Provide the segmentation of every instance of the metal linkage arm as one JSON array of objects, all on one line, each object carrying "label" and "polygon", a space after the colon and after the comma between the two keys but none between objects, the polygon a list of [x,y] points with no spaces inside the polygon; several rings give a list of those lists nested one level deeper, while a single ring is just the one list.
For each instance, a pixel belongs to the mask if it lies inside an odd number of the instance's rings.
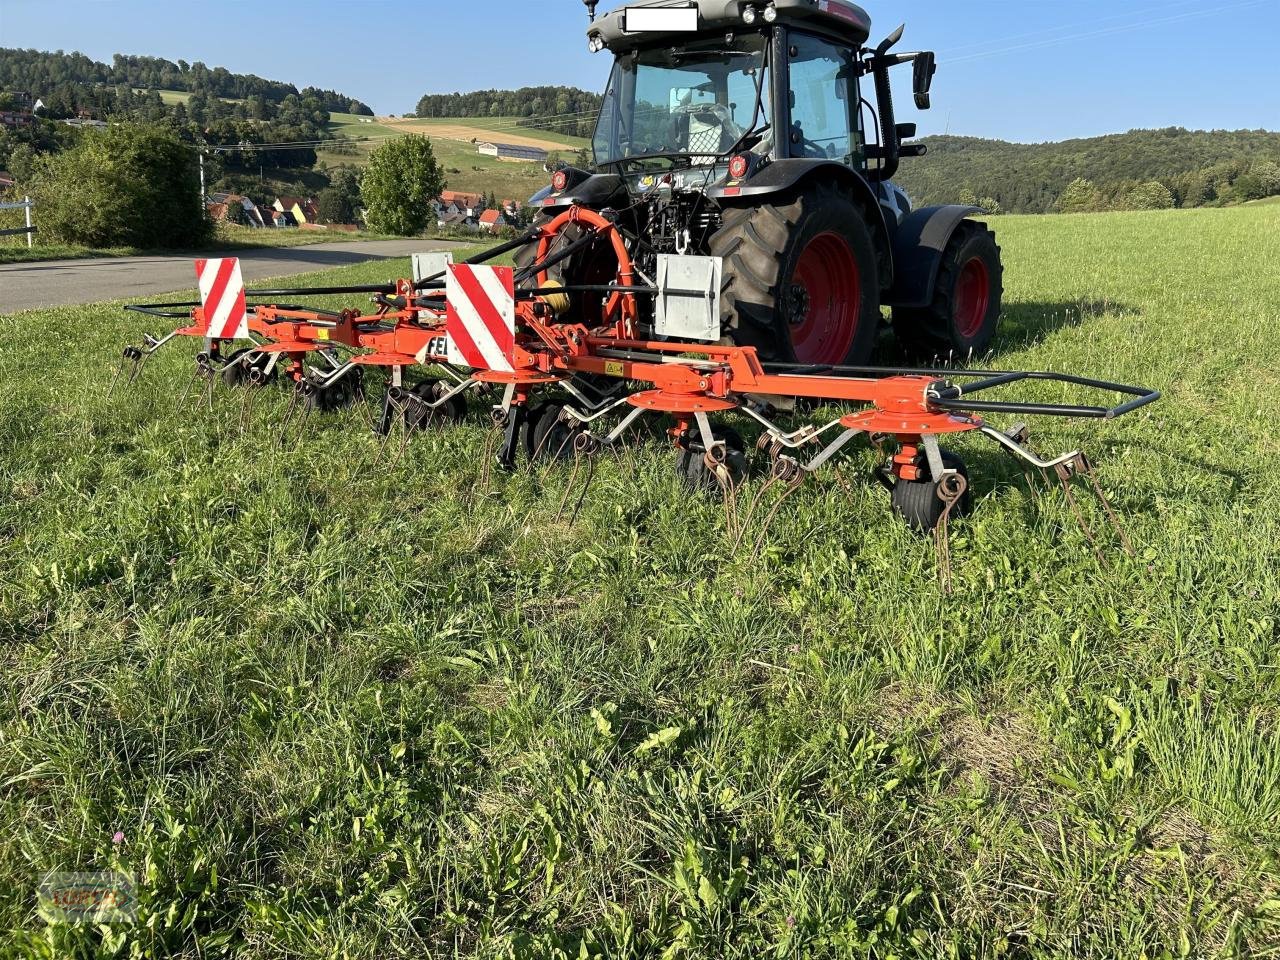
[{"label": "metal linkage arm", "polygon": [[[1113,419],[1155,402],[1161,398],[1160,392],[1141,387],[1104,381],[1067,374],[1043,372],[1006,372],[996,374],[976,382],[930,391],[928,398],[931,404],[946,410],[964,412],[990,412],[1019,414]],[[1134,398],[1113,407],[966,399],[976,394],[1009,384],[1029,380],[1057,382],[1126,395]]]}]

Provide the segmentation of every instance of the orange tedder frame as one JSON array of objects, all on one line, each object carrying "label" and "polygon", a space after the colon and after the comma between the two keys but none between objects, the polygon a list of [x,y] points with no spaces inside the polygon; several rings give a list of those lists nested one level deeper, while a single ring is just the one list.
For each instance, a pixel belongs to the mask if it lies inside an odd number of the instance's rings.
[{"label": "orange tedder frame", "polygon": [[[655,295],[655,288],[638,284],[625,240],[610,217],[575,205],[540,227],[467,261],[475,265],[536,242],[534,262],[519,278],[534,287],[516,290],[514,345],[506,359],[512,370],[460,369],[448,347],[445,274],[375,286],[249,292],[252,297],[372,292],[377,309],[366,314],[349,308],[334,312],[277,304],[252,306],[248,325],[255,344],[224,358],[220,341],[209,341],[198,359],[199,371],[211,377],[217,369],[248,363],[253,383],[282,372],[306,396],[322,396],[362,367],[385,367],[389,376],[379,428],[384,431],[411,406],[429,416],[473,388],[502,390],[492,416],[506,435],[497,459],[506,467],[514,467],[521,429],[528,422],[531,397],[554,387],[570,393],[556,414],[579,454],[616,441],[636,418],[646,413],[666,414],[675,420],[669,433],[678,447],[702,453],[709,476],[731,484],[726,467],[731,450],[708,416],[738,410],[763,427],[759,448],[771,452],[773,477],[791,482],[819,469],[858,434],[893,450],[880,475],[887,486],[932,481],[944,506],[941,522],[964,494],[968,478],[943,459],[939,436],[980,432],[1033,467],[1056,472],[1065,485],[1071,475],[1092,473],[1079,450],[1046,460],[1029,450],[1024,426],[999,432],[981,416],[987,412],[1111,419],[1156,401],[1160,394],[1143,388],[1054,373],[822,367],[762,363],[753,347],[647,339],[641,336],[639,297]],[[606,240],[618,264],[614,283],[580,287],[552,282],[548,270],[572,252],[556,248],[571,223],[581,232],[569,247]],[[1127,401],[1113,408],[975,399],[976,394],[1026,380],[1052,381],[1127,395]],[[137,372],[148,357],[175,335],[205,337],[209,328],[200,304],[133,306],[153,315],[189,317],[191,322],[167,336],[124,351]],[[848,410],[824,425],[788,430],[771,420],[777,399],[844,406]],[[570,296],[601,294],[601,323],[591,327],[557,321]],[[405,388],[405,370],[438,367],[452,379],[431,395]],[[614,411],[623,411],[622,421],[606,432],[591,428]],[[582,383],[614,382],[613,391],[579,389]],[[328,369],[308,369],[308,358],[323,357]],[[188,314],[169,313],[176,307],[192,307]]]}]

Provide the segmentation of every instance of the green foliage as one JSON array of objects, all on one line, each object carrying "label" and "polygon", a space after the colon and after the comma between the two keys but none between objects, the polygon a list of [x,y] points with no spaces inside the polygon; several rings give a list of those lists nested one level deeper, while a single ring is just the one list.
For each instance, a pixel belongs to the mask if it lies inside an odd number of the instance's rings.
[{"label": "green foliage", "polygon": [[361,198],[366,210],[366,220],[371,229],[380,232],[408,236],[419,233],[431,222],[434,215],[434,203],[446,186],[443,174],[427,137],[410,135],[385,142],[373,152],[361,179]]},{"label": "green foliage", "polygon": [[325,223],[348,224],[355,222],[361,202],[359,173],[350,168],[341,168],[331,174],[331,185],[317,194],[317,206],[320,219]]},{"label": "green foliage", "polygon": [[1128,210],[1154,210],[1169,209],[1174,206],[1174,197],[1167,187],[1157,181],[1153,181],[1137,185],[1127,192],[1120,201],[1118,208]]},{"label": "green foliage", "polygon": [[[952,593],[940,589],[935,547],[891,518],[870,449],[853,449],[842,479],[823,472],[782,502],[766,532],[768,457],[737,494],[740,518],[764,495],[738,550],[722,502],[687,495],[659,421],[619,454],[598,459],[579,514],[556,514],[587,473],[566,464],[500,475],[481,457],[493,429],[483,397],[462,424],[419,433],[391,452],[367,431],[381,384],[366,382],[369,406],[297,422],[287,390],[264,390],[248,401],[217,384],[210,409],[195,387],[173,415],[200,343],[180,340],[157,355],[131,387],[106,391],[122,342],[136,342],[156,321],[101,304],[0,318],[0,381],[16,413],[0,422],[0,952],[17,957],[420,958],[815,960],[1082,960],[1269,957],[1280,940],[1280,453],[1275,321],[1280,307],[1280,204],[1225,210],[1000,220],[1008,307],[993,366],[1074,371],[1166,389],[1164,403],[1110,423],[1032,422],[1041,450],[1086,449],[1138,555],[1127,556],[1088,487],[1073,488],[1101,558],[1057,485],[1036,487],[982,438],[949,439],[972,466],[978,512],[951,527]],[[34,886],[44,870],[115,868],[137,881],[139,921],[109,927],[46,925],[34,914]],[[289,283],[382,283],[409,264],[379,260]],[[319,305],[368,307],[356,296]]]},{"label": "green foliage", "polygon": [[988,196],[980,199],[977,205],[992,215],[999,215],[1004,212],[1001,204],[996,198]]},{"label": "green foliage", "polygon": [[209,240],[211,228],[200,195],[196,152],[169,131],[157,126],[121,126],[85,135],[75,147],[43,160],[30,189],[38,203],[40,231],[52,240],[97,247],[130,246],[152,249],[197,247]]},{"label": "green foliage", "polygon": [[1240,177],[1252,174],[1263,179],[1268,195],[1280,194],[1280,176],[1272,180],[1280,154],[1280,134],[1261,131],[1190,131],[1174,128],[1158,130],[1137,130],[1123,134],[1057,143],[1025,144],[947,136],[926,138],[929,154],[904,162],[897,178],[919,204],[962,202],[963,193],[996,196],[1007,213],[1044,213],[1060,208],[1063,194],[1075,180],[1091,181],[1101,196],[1096,209],[1121,209],[1134,189],[1158,180],[1171,192],[1176,206],[1189,207],[1238,201],[1233,185]]},{"label": "green foliage", "polygon": [[1058,206],[1059,211],[1063,213],[1087,213],[1096,212],[1102,209],[1103,199],[1093,182],[1084,178],[1077,178],[1068,186],[1059,199]]}]

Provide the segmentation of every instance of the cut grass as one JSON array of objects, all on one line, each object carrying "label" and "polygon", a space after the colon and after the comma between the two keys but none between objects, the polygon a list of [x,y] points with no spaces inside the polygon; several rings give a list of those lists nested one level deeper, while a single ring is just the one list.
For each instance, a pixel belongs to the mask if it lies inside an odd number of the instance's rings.
[{"label": "cut grass", "polygon": [[[1280,311],[1280,208],[995,220],[1008,265],[1008,321],[994,365],[1076,371],[1165,389],[1161,405],[1112,423],[1036,423],[1040,447],[1088,449],[1139,553],[1124,557],[1095,504],[1083,502],[1107,555],[1101,565],[1055,489],[1030,495],[1017,470],[980,443],[957,442],[974,472],[979,511],[953,530],[954,595],[941,593],[932,549],[892,519],[863,454],[845,486],[828,477],[784,503],[758,558],[728,543],[722,506],[684,495],[659,438],[602,460],[578,518],[555,518],[572,470],[566,466],[492,476],[481,455],[490,432],[486,412],[382,450],[355,409],[280,434],[287,398],[267,390],[242,419],[241,394],[174,402],[190,377],[191,343],[158,356],[133,388],[105,395],[120,349],[156,323],[107,305],[0,317],[0,386],[9,415],[0,425],[0,938],[15,956],[470,957],[1274,957],[1280,938],[1280,520],[1280,392],[1274,323]],[[126,870],[138,882],[139,923],[108,928],[48,926],[35,915],[34,886],[49,870]],[[315,275],[323,283],[384,280],[396,265],[383,262]]]}]

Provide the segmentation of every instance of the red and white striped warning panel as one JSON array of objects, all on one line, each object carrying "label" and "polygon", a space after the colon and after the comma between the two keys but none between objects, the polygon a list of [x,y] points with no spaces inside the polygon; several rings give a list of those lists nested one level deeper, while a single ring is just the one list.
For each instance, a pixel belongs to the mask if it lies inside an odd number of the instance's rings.
[{"label": "red and white striped warning panel", "polygon": [[248,338],[249,333],[244,283],[238,258],[200,259],[195,261],[200,297],[207,326],[207,337],[214,339]]},{"label": "red and white striped warning panel", "polygon": [[450,362],[482,370],[513,372],[515,319],[514,276],[512,268],[460,264],[449,266],[446,281],[447,312],[446,325]]}]

